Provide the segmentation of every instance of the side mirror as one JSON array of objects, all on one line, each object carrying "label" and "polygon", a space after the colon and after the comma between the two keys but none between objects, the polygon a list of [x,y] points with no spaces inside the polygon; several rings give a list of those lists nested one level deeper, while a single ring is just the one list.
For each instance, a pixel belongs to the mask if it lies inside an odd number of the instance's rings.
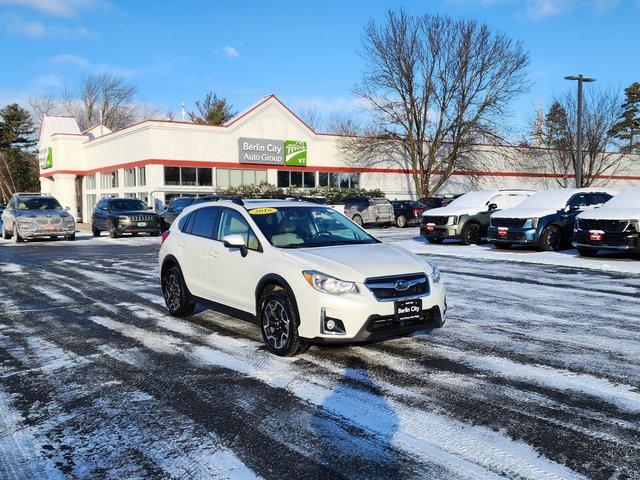
[{"label": "side mirror", "polygon": [[245,241],[242,235],[238,234],[231,234],[223,237],[223,243],[226,248],[240,249],[241,254],[244,258],[247,255],[248,251],[245,245]]},{"label": "side mirror", "polygon": [[65,211],[70,211],[70,207],[66,206],[64,208]]},{"label": "side mirror", "polygon": [[148,206],[148,208],[147,209],[151,211],[152,209],[153,211],[153,207],[152,206]]},{"label": "side mirror", "polygon": [[492,203],[488,205],[488,210],[490,211],[497,210],[498,208],[497,204],[493,203]]}]

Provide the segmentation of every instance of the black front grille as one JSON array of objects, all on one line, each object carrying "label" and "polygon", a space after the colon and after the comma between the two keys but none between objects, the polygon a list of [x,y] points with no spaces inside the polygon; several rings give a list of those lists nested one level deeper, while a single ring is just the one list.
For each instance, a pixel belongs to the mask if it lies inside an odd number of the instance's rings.
[{"label": "black front grille", "polygon": [[448,222],[449,217],[447,216],[423,216],[422,219],[422,224],[425,225],[431,223],[437,225],[446,225]]},{"label": "black front grille", "polygon": [[[429,293],[429,283],[427,277],[423,274],[415,274],[411,275],[404,275],[396,276],[371,278],[366,280],[365,284],[378,300],[382,301],[415,296],[425,295]],[[407,283],[408,287],[404,289],[400,288],[403,282]]]},{"label": "black front grille", "polygon": [[409,328],[426,327],[435,326],[436,320],[440,320],[440,309],[436,306],[431,309],[423,311],[419,319],[400,321],[397,322],[394,315],[374,315],[370,317],[367,323],[366,330],[371,333],[384,334],[393,334],[395,331],[399,333],[403,330]]},{"label": "black front grille", "polygon": [[490,223],[492,227],[520,228],[523,228],[528,219],[514,218],[491,218]]},{"label": "black front grille", "polygon": [[620,232],[627,231],[631,232],[635,231],[634,225],[628,221],[624,220],[612,220],[590,219],[578,219],[578,228],[581,230],[600,230],[606,232]]}]

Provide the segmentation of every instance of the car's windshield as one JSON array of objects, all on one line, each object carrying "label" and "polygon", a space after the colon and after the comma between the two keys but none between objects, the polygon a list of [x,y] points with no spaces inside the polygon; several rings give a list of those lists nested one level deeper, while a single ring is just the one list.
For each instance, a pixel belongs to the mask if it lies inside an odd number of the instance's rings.
[{"label": "car's windshield", "polygon": [[317,247],[336,245],[361,244],[379,243],[376,239],[355,225],[345,217],[331,208],[323,207],[300,207],[274,207],[249,209],[248,212],[268,241],[274,246],[284,248],[294,248]]},{"label": "car's windshield", "polygon": [[555,190],[541,191],[530,196],[520,203],[517,208],[552,208],[559,209],[563,208],[571,197],[577,191],[569,189],[557,189]]},{"label": "car's windshield", "polygon": [[17,210],[54,210],[63,209],[59,203],[56,199],[48,197],[36,197],[32,198],[19,199],[17,203]]},{"label": "car's windshield", "polygon": [[484,206],[488,200],[490,200],[496,193],[492,191],[473,191],[460,196],[447,205],[453,207],[473,207]]},{"label": "car's windshield", "polygon": [[135,199],[116,199],[114,200],[110,200],[110,208],[114,210],[130,211],[139,210],[147,210],[148,208],[146,204],[143,201]]},{"label": "car's windshield", "polygon": [[608,207],[626,208],[633,207],[638,208],[640,205],[640,188],[635,188],[624,191],[615,196],[605,204]]}]

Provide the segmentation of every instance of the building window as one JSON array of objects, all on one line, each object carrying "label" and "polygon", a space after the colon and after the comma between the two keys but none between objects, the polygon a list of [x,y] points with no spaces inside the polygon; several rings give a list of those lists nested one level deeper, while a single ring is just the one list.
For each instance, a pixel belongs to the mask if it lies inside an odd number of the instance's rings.
[{"label": "building window", "polygon": [[212,186],[212,168],[197,168],[197,182],[198,186]]},{"label": "building window", "polygon": [[136,172],[135,168],[128,168],[124,169],[124,186],[127,187],[135,187],[136,185]]},{"label": "building window", "polygon": [[118,171],[115,171],[107,173],[102,173],[100,179],[101,177],[101,188],[105,189],[116,188],[119,186],[118,175]]},{"label": "building window", "polygon": [[95,206],[97,202],[97,198],[95,194],[87,194],[86,197],[86,207],[90,210],[92,210]]},{"label": "building window", "polygon": [[124,197],[129,198],[137,198],[137,194],[135,193],[126,193],[125,192]]},{"label": "building window", "polygon": [[278,187],[285,188],[293,187],[296,188],[316,188],[316,172],[302,171],[284,171],[280,170],[278,173]]},{"label": "building window", "polygon": [[180,167],[171,167],[165,166],[164,169],[165,185],[180,185]]},{"label": "building window", "polygon": [[226,169],[216,169],[216,183],[217,187],[222,189],[230,187],[235,187],[243,185],[252,185],[267,184],[267,174],[266,170],[258,170]]},{"label": "building window", "polygon": [[148,205],[149,205],[149,197],[148,193],[144,192],[143,193],[139,193],[137,194],[137,198],[143,201]]},{"label": "building window", "polygon": [[144,167],[139,167],[137,168],[138,180],[138,185],[141,186],[146,186],[146,167],[142,166]]},{"label": "building window", "polygon": [[95,173],[90,175],[86,176],[86,189],[88,190],[92,190],[96,189],[96,177]]},{"label": "building window", "polygon": [[339,188],[343,189],[350,188],[359,188],[360,184],[360,173],[336,173],[332,172],[328,173],[324,172],[320,172],[320,186],[329,186],[333,188]]},{"label": "building window", "polygon": [[165,185],[200,186],[212,186],[212,168],[174,167],[164,166]]}]

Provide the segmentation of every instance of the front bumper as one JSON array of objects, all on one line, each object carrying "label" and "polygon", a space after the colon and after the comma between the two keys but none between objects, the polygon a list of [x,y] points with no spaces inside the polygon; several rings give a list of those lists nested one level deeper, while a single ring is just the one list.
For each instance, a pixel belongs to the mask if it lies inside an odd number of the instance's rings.
[{"label": "front bumper", "polygon": [[601,250],[640,252],[640,234],[633,232],[605,232],[600,240],[591,240],[589,231],[579,230],[574,233],[572,245],[575,247],[590,248]]},{"label": "front bumper", "polygon": [[34,224],[25,224],[21,225],[17,225],[18,232],[23,239],[28,239],[57,236],[69,236],[75,234],[76,229],[75,224],[67,225],[62,224],[53,226],[46,226],[50,228],[44,228],[45,226]]},{"label": "front bumper", "polygon": [[[395,301],[378,301],[366,286],[359,284],[360,294],[332,295],[319,292],[310,287],[296,296],[300,318],[299,335],[313,342],[328,343],[360,342],[408,334],[415,331],[442,326],[445,320],[446,308],[446,291],[442,280],[438,283],[433,283],[430,278],[430,293],[419,297],[422,302],[422,318],[418,321],[400,323],[395,321]],[[345,333],[340,335],[321,333],[321,319],[323,308],[326,318],[341,320],[345,328]]]},{"label": "front bumper", "polygon": [[459,230],[458,225],[435,225],[433,230],[428,230],[426,225],[422,224],[420,228],[420,232],[421,236],[428,238],[443,239],[454,239],[459,238]]},{"label": "front bumper", "polygon": [[488,240],[493,243],[524,245],[538,245],[539,241],[539,236],[536,228],[508,228],[508,229],[505,235],[499,235],[497,227],[489,227],[488,232]]},{"label": "front bumper", "polygon": [[[119,222],[116,226],[116,230],[120,233],[155,233],[159,231],[160,226],[158,220],[153,221],[137,222]],[[147,224],[143,226],[138,225],[141,223]]]}]

